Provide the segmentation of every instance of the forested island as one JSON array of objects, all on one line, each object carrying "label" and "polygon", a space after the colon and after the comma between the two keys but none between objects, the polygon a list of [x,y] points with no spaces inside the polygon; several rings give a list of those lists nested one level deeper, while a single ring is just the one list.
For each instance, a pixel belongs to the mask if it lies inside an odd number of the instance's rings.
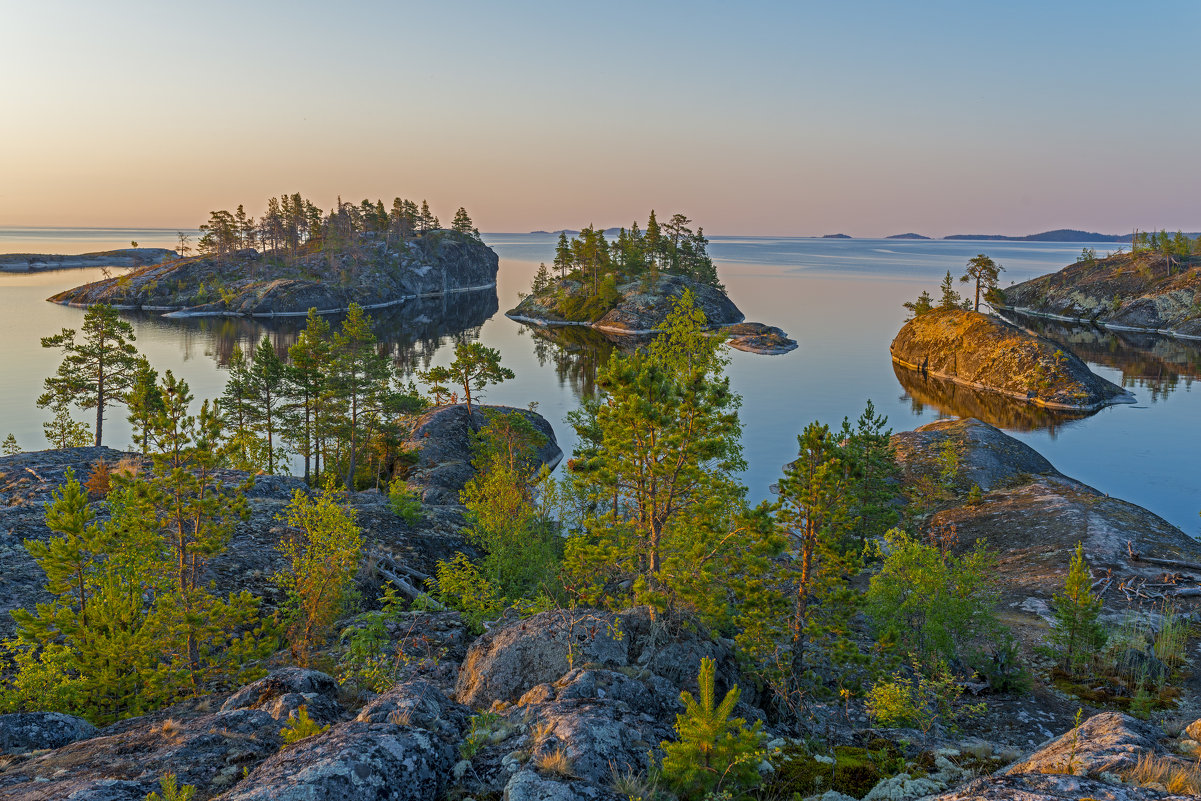
[{"label": "forested island", "polygon": [[741,323],[743,328],[730,332],[731,346],[766,354],[786,353],[797,345],[778,329],[758,323],[743,323],[745,316],[727,296],[708,251],[708,241],[701,228],[690,229],[691,220],[680,213],[661,225],[652,209],[644,232],[635,221],[629,229],[621,228],[611,243],[604,232],[590,226],[569,240],[566,233],[560,233],[551,270],[541,263],[528,295],[506,315],[515,320],[543,326],[585,326],[616,336],[643,337],[659,332],[675,304],[687,293],[710,328],[727,328]]},{"label": "forested island", "polygon": [[[578,442],[563,463],[552,423],[530,410],[482,405],[487,388],[517,377],[484,342],[459,341],[451,363],[407,373],[374,338],[369,313],[355,304],[336,327],[311,308],[304,330],[283,354],[268,339],[231,357],[223,396],[197,402],[185,382],[139,355],[132,326],[107,304],[89,306],[79,327],[42,340],[63,361],[43,386],[52,450],[24,453],[10,436],[0,457],[0,571],[5,583],[0,674],[0,795],[86,801],[539,800],[647,801],[940,799],[1176,801],[1201,793],[1201,701],[1192,683],[1201,545],[1154,514],[1068,478],[1027,445],[976,419],[946,420],[894,434],[870,402],[833,426],[815,420],[800,427],[794,460],[782,466],[772,502],[753,504],[745,485],[740,399],[726,374],[729,358],[690,286],[669,302],[652,339],[614,352],[598,368],[596,390],[566,419]],[[998,266],[981,253],[965,270],[975,298],[960,298],[949,272],[937,303],[926,293],[907,305],[915,320],[976,320],[980,304],[998,300]],[[557,280],[594,287],[556,300],[596,311],[600,287],[620,287],[613,269],[574,260]],[[721,290],[695,249],[687,272],[669,260],[643,262],[648,287],[675,278]],[[137,440],[128,452],[104,448],[103,419],[120,407],[129,417]],[[74,421],[70,409],[95,410],[95,428]],[[303,458],[304,475],[287,476],[291,455]]]},{"label": "forested island", "polygon": [[213,211],[194,249],[189,238],[181,234],[176,258],[134,269],[128,273],[60,293],[49,299],[60,304],[86,306],[101,303],[120,309],[148,311],[176,316],[305,316],[311,307],[324,314],[347,310],[352,303],[365,308],[378,308],[420,297],[495,288],[499,257],[483,243],[467,212],[460,207],[450,228],[445,230],[426,204],[396,197],[389,209],[381,201],[341,202],[327,214],[297,193],[269,199],[264,215],[257,220],[240,206],[234,211]]}]

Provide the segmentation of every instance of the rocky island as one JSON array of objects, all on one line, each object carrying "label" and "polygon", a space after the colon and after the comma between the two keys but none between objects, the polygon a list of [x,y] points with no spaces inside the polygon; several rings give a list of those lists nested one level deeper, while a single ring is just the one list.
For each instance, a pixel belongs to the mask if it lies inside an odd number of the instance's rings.
[{"label": "rocky island", "polygon": [[108,251],[78,254],[33,254],[17,253],[0,255],[0,272],[36,272],[54,270],[99,267],[126,267],[135,268],[179,257],[175,251],[162,248],[130,248]]},{"label": "rocky island", "polygon": [[494,289],[499,265],[497,254],[484,244],[461,208],[453,229],[439,229],[436,218],[408,209],[409,202],[398,199],[391,214],[365,200],[363,205],[342,204],[327,217],[305,200],[284,197],[288,207],[301,210],[285,215],[279,203],[260,222],[239,223],[229,212],[215,212],[201,241],[198,256],[146,264],[126,274],[74,288],[51,297],[49,301],[79,307],[105,303],[122,310],[137,310],[179,317],[214,316],[304,316],[311,307],[324,314],[345,311],[353,302],[366,309],[383,308],[415,298]]},{"label": "rocky island", "polygon": [[1086,251],[1079,261],[1055,273],[1030,280],[1005,289],[1001,308],[1021,314],[1092,323],[1116,330],[1159,333],[1181,338],[1201,339],[1201,256],[1192,253],[1188,244],[1173,249],[1169,243],[1167,250],[1162,246],[1098,258]]},{"label": "rocky island", "polygon": [[728,334],[730,347],[762,354],[782,354],[798,346],[779,329],[759,323],[744,323],[745,316],[730,299],[718,279],[702,230],[693,231],[688,226],[690,219],[678,214],[661,226],[652,211],[644,233],[635,222],[628,231],[620,228],[615,242],[607,243],[604,232],[590,227],[571,240],[560,233],[554,264],[557,277],[541,265],[530,294],[506,314],[513,320],[540,326],[586,326],[607,335],[625,338],[646,337],[657,333],[678,299],[688,292],[704,315],[708,326]]},{"label": "rocky island", "polygon": [[1070,410],[1095,410],[1112,403],[1133,401],[1130,393],[1095,374],[1076,356],[1062,347],[993,316],[961,309],[934,309],[916,316],[904,325],[890,346],[893,362],[904,368],[973,388],[1000,393],[1037,406]]}]

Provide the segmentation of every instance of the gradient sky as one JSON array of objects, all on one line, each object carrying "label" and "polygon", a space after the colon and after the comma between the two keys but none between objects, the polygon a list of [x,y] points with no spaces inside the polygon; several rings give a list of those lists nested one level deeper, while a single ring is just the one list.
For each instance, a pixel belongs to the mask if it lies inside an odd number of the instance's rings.
[{"label": "gradient sky", "polygon": [[685,212],[712,234],[1026,233],[1064,226],[1120,233],[1133,227],[1199,230],[1201,72],[1196,55],[1201,3],[1187,2],[683,2],[225,2],[191,3],[0,0],[0,225],[96,225],[197,226],[211,210],[243,204],[257,215],[268,195],[300,191],[326,209],[336,199],[426,197],[445,223],[462,204],[485,232],[625,224],[650,210]]}]

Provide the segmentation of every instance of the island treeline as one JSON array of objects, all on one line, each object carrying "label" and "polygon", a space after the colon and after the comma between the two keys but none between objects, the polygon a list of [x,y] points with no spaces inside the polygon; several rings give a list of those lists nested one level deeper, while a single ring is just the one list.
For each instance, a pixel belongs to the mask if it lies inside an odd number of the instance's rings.
[{"label": "island treeline", "polygon": [[[295,256],[303,252],[339,251],[353,243],[357,234],[372,234],[384,237],[392,244],[442,228],[425,199],[419,205],[413,200],[396,197],[388,209],[380,199],[372,202],[366,198],[357,204],[344,202],[339,197],[333,209],[327,214],[299,193],[268,198],[265,213],[258,219],[246,212],[242,203],[233,211],[225,210],[212,211],[207,222],[200,226],[202,234],[196,245],[200,254],[221,258],[249,248]],[[479,232],[464,208],[459,207],[450,229],[479,238]],[[180,233],[178,250],[185,258],[192,250],[190,238]]]}]

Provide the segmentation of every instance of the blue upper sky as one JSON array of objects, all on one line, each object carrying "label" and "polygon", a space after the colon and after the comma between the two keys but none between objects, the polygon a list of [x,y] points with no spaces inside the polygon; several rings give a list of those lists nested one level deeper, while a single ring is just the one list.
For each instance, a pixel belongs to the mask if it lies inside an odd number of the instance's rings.
[{"label": "blue upper sky", "polygon": [[714,233],[1023,233],[1062,226],[1121,232],[1133,226],[1201,229],[1194,193],[1201,173],[1195,134],[1201,118],[1195,50],[1201,3],[730,2],[488,3],[284,2],[179,4],[156,2],[1,2],[7,44],[1,49],[0,224],[196,225],[214,208],[243,204],[257,214],[266,195],[300,190],[327,208],[336,198],[425,197],[446,220],[463,204],[486,231],[620,224],[649,211],[683,211]]}]

